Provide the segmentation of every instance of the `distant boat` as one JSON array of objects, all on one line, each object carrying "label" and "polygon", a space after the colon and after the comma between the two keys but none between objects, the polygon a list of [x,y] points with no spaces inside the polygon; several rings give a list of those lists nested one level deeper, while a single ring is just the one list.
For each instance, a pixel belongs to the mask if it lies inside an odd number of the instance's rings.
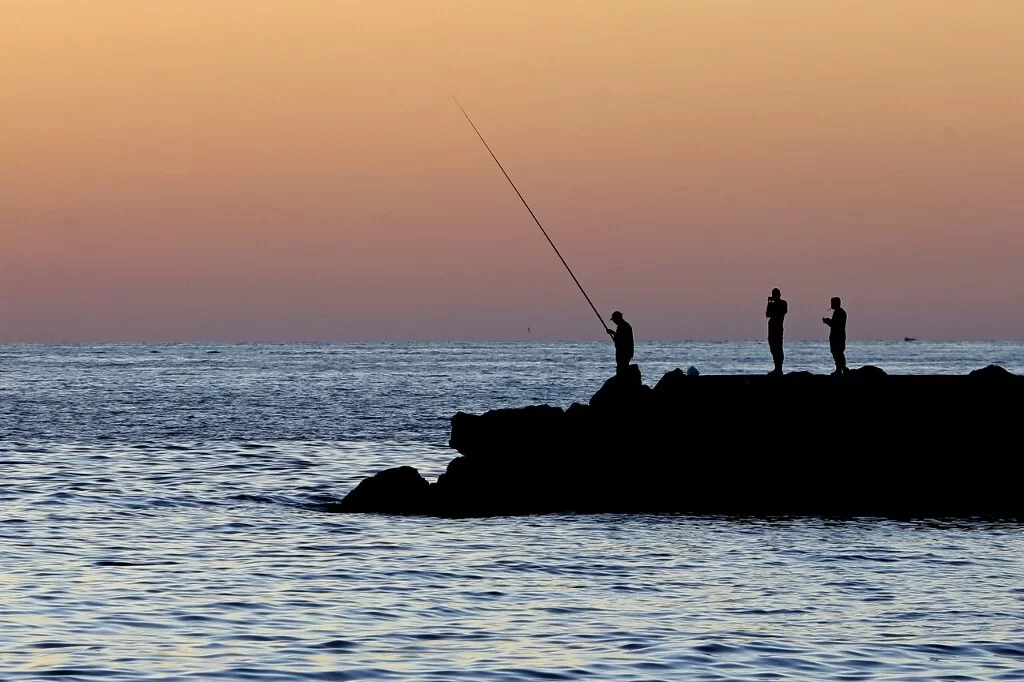
[{"label": "distant boat", "polygon": [[904,337],[904,341],[907,342],[912,342],[917,341],[917,339],[913,337]]}]

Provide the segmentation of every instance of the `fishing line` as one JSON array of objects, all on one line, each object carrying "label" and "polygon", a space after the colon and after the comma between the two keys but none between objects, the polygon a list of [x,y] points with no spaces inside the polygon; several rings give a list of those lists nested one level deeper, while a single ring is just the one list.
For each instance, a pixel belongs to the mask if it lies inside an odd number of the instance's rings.
[{"label": "fishing line", "polygon": [[467,120],[524,205],[552,248],[596,315],[605,331],[610,331],[607,325],[567,263],[549,236],[547,232],[492,150],[465,110],[453,94],[452,99],[460,109]]}]

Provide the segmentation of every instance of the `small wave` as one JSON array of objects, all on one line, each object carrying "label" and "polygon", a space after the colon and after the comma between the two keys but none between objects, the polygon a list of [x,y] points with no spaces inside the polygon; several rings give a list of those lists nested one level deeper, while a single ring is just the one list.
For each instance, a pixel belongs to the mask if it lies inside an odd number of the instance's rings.
[{"label": "small wave", "polygon": [[93,565],[97,567],[143,567],[158,566],[179,565],[178,561],[140,561],[118,560],[97,560]]},{"label": "small wave", "polygon": [[28,645],[32,648],[41,649],[50,649],[73,648],[89,647],[90,645],[77,642],[47,641],[37,642]]}]

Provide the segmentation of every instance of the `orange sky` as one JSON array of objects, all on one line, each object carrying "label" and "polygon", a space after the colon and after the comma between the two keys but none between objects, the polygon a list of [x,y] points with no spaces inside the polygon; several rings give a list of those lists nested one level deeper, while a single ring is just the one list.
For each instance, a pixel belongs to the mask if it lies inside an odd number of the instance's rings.
[{"label": "orange sky", "polygon": [[822,338],[829,297],[841,295],[850,313],[850,338],[1023,339],[1024,330],[1024,2],[752,0],[575,1],[225,0],[182,2],[6,0],[0,30],[0,341],[152,340],[603,339],[593,314],[449,97],[456,92],[600,309],[623,309],[641,339],[763,338],[763,300],[775,285],[790,302],[789,338]]}]

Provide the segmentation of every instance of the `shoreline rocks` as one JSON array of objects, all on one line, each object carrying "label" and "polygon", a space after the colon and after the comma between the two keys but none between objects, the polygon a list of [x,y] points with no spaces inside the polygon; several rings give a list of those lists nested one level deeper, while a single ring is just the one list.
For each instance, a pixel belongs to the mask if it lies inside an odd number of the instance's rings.
[{"label": "shoreline rocks", "polygon": [[888,375],[878,367],[862,367],[842,376],[791,373],[783,376],[710,375],[688,376],[680,368],[664,374],[653,388],[644,384],[636,365],[605,382],[587,404],[574,403],[568,408],[540,405],[453,416],[450,446],[459,453],[435,483],[426,482],[413,467],[391,468],[366,479],[328,511],[414,514],[453,517],[557,513],[674,513],[759,516],[798,515],[913,517],[992,517],[1024,519],[1024,501],[1015,471],[1021,448],[1021,409],[1024,405],[1024,379],[994,365],[963,375]]}]

